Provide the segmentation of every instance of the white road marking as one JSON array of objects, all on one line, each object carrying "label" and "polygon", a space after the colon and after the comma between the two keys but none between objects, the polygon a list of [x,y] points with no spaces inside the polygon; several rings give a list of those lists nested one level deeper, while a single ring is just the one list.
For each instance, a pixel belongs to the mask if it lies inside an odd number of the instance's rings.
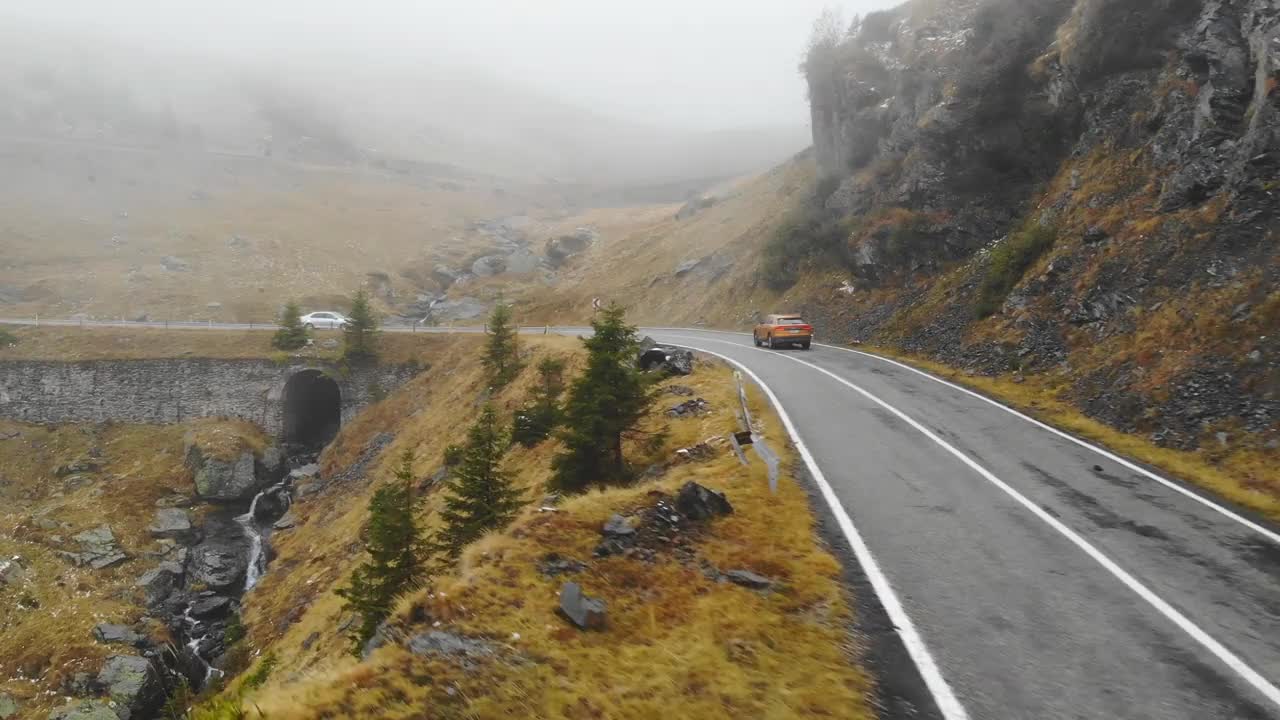
[{"label": "white road marking", "polygon": [[[962,452],[898,409],[861,387],[820,366],[784,353],[769,353],[811,368],[839,382],[897,417],[931,440],[1008,495],[1066,538],[1154,608],[1186,633],[1274,704],[1280,708],[1280,689],[1269,681],[1202,629],[1113,561],[1080,535]],[[768,352],[720,340],[702,339],[706,341],[722,343],[760,352]]]},{"label": "white road marking", "polygon": [[756,373],[738,361],[716,352],[690,345],[684,346],[715,356],[733,365],[748,375],[767,396],[779,415],[792,441],[818,486],[823,497],[896,629],[942,715],[947,720],[967,720],[969,716],[942,675],[933,657],[890,583],[799,434],[777,395]]},{"label": "white road marking", "polygon": [[[1175,482],[1161,476],[1109,451],[1056,428],[977,392],[896,360],[867,352],[823,343],[815,343],[816,346],[842,351],[884,362],[896,366],[973,397],[1086,449],[1098,454],[1130,470],[1157,482],[1256,532],[1276,544],[1280,544],[1280,533],[1275,532]],[[749,333],[714,330],[697,330],[697,332],[711,332],[744,336]],[[688,329],[669,328],[664,330],[688,332]]]}]

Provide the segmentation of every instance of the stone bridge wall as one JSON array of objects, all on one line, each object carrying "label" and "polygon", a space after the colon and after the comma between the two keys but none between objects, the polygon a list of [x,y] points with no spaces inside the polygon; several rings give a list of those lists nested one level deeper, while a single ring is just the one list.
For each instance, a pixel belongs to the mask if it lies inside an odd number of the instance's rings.
[{"label": "stone bridge wall", "polygon": [[333,364],[309,362],[281,363],[265,360],[188,359],[90,361],[80,362],[35,361],[0,362],[0,417],[35,423],[85,422],[175,423],[202,417],[234,417],[257,423],[269,434],[281,435],[284,427],[284,385],[297,372],[315,368],[338,382],[341,394],[341,414],[344,424],[371,400],[376,387],[389,392],[410,379],[419,369],[411,366],[373,366],[345,369]]}]

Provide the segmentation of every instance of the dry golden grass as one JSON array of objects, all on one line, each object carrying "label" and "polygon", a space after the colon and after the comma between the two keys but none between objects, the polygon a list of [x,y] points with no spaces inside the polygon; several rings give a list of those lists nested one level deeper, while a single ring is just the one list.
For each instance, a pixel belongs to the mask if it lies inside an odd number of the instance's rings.
[{"label": "dry golden grass", "polygon": [[879,347],[873,351],[900,360],[988,395],[1053,426],[1082,438],[1094,441],[1120,454],[1148,464],[1178,478],[1206,489],[1229,501],[1273,519],[1280,519],[1280,452],[1249,441],[1228,448],[1209,446],[1197,451],[1186,451],[1160,447],[1140,436],[1123,432],[1086,416],[1061,396],[1066,384],[1061,376],[1049,375],[1029,375],[1015,383],[1012,376],[990,377],[970,375],[938,363],[889,348]]},{"label": "dry golden grass", "polygon": [[[813,189],[815,169],[811,160],[797,160],[734,186],[726,198],[685,221],[674,220],[678,206],[632,209],[601,209],[571,217],[545,231],[551,237],[577,226],[592,225],[601,231],[601,241],[581,256],[575,258],[553,288],[530,286],[514,289],[508,294],[520,301],[523,322],[583,322],[591,316],[591,299],[615,300],[628,306],[630,319],[643,324],[706,324],[738,326],[747,322],[752,311],[768,312],[781,299],[757,281],[756,272],[761,247],[784,215]],[[678,278],[674,273],[681,262],[715,257],[704,266]],[[721,261],[725,264],[718,273],[705,270]]]},{"label": "dry golden grass", "polygon": [[[180,358],[189,357],[219,359],[269,359],[284,362],[292,358],[339,360],[342,346],[325,349],[318,342],[328,339],[342,340],[340,332],[321,330],[314,333],[317,344],[300,350],[285,352],[275,350],[271,345],[273,330],[213,331],[189,329],[41,326],[17,326],[10,329],[19,341],[15,346],[0,349],[0,360],[42,360],[73,361]],[[397,333],[382,333],[379,337],[379,358],[382,363],[398,364],[420,361],[438,345],[449,342],[449,336],[426,333]]]},{"label": "dry golden grass", "polygon": [[[0,421],[0,529],[0,558],[21,557],[28,569],[20,586],[0,586],[0,691],[23,701],[23,717],[39,717],[62,701],[61,686],[79,671],[95,676],[107,656],[127,650],[97,643],[91,634],[93,626],[101,622],[135,623],[144,613],[139,592],[133,585],[135,578],[157,562],[146,555],[161,550],[147,531],[159,499],[175,495],[190,496],[194,489],[182,463],[183,436],[191,426],[101,425],[39,426]],[[56,552],[79,550],[73,535],[104,524],[110,526],[121,548],[133,557],[124,563],[101,571],[75,567]],[[60,465],[88,458],[100,463],[98,470],[60,478],[54,472]],[[150,627],[154,637],[164,640],[166,630],[157,624]],[[200,432],[215,433],[215,423],[201,423]]]},{"label": "dry golden grass", "polygon": [[[112,157],[110,150],[98,149],[81,158],[65,158],[49,150],[48,162],[8,170],[33,176],[30,193],[18,191],[0,198],[0,246],[5,248],[0,285],[19,290],[19,303],[5,307],[5,315],[65,317],[82,312],[101,317],[133,317],[146,312],[154,319],[270,322],[286,299],[302,301],[306,311],[345,307],[351,294],[366,282],[368,273],[385,272],[401,298],[412,297],[416,285],[397,274],[410,263],[459,262],[475,250],[464,234],[469,223],[520,211],[534,202],[511,187],[501,196],[487,183],[442,183],[378,172],[309,166],[250,158],[141,156]],[[170,255],[190,263],[187,271],[166,270],[160,261]],[[47,186],[56,182],[59,192],[47,192]]]},{"label": "dry golden grass", "polygon": [[[433,588],[403,599],[393,623],[409,634],[430,630],[437,621],[449,631],[488,638],[500,650],[468,670],[441,658],[417,657],[395,644],[358,663],[346,654],[349,643],[339,630],[342,603],[332,593],[361,558],[353,541],[366,517],[365,505],[374,486],[390,477],[391,463],[403,448],[416,452],[415,470],[424,477],[437,469],[445,444],[460,441],[475,409],[486,396],[507,412],[520,405],[535,374],[527,369],[510,389],[488,396],[475,363],[480,339],[459,343],[436,359],[431,370],[347,426],[323,459],[326,474],[348,466],[371,436],[388,431],[397,433],[366,477],[295,504],[299,528],[276,536],[277,559],[247,603],[246,619],[254,646],[275,652],[281,667],[260,690],[247,693],[244,707],[272,718],[349,717],[580,717],[649,718],[679,708],[681,717],[871,717],[868,680],[857,668],[849,633],[851,617],[839,579],[841,566],[819,543],[805,490],[785,477],[777,495],[770,494],[761,461],[742,468],[725,446],[712,461],[672,466],[660,479],[569,499],[555,513],[540,513],[531,505],[508,531],[486,538],[467,551],[457,572],[435,578]],[[652,491],[671,493],[689,479],[726,491],[737,512],[710,524],[693,542],[698,557],[724,570],[744,567],[778,579],[783,588],[767,596],[707,579],[699,569],[662,554],[653,565],[622,556],[597,561],[576,579],[607,602],[611,627],[603,633],[581,633],[554,614],[560,581],[540,576],[535,563],[549,551],[589,561],[601,525],[613,512],[632,512],[652,502]],[[630,453],[639,467],[671,458],[674,449],[734,431],[735,390],[729,370],[702,362],[694,376],[677,379],[711,402],[716,412],[702,418],[668,419],[661,413],[685,398],[664,395],[648,425],[670,427],[668,446],[649,454],[634,447]],[[557,443],[551,440],[533,449],[513,448],[507,462],[532,501],[540,497]],[[581,360],[578,341],[552,337],[526,341],[529,366],[546,353]],[[793,460],[776,417],[753,392],[752,407],[787,460]],[[432,492],[422,515],[430,528],[441,498]]]}]

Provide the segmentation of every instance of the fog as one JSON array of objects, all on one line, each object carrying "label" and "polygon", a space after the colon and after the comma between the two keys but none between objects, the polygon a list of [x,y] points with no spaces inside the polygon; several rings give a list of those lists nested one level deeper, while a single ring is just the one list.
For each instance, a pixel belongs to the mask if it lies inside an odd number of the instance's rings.
[{"label": "fog", "polygon": [[[0,11],[0,82],[0,123],[27,133],[38,129],[84,135],[92,125],[115,141],[139,141],[140,126],[170,125],[169,134],[227,149],[256,151],[265,135],[277,144],[300,137],[329,142],[328,150],[345,160],[372,151],[419,161],[448,163],[493,173],[562,179],[627,181],[727,175],[765,167],[808,143],[808,109],[797,65],[812,22],[825,6],[838,7],[847,17],[895,4],[884,0],[753,0],[649,0],[629,3],[595,0],[336,1],[174,0],[6,0]],[[131,105],[127,112],[111,109],[123,101]],[[161,120],[138,121],[140,115],[158,115]]]}]

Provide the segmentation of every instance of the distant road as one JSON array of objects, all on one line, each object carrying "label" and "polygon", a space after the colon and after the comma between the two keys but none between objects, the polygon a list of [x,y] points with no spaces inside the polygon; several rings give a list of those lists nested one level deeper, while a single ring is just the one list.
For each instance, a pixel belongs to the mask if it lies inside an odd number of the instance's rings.
[{"label": "distant road", "polygon": [[[789,432],[842,532],[938,706],[926,714],[951,720],[1091,718],[1202,720],[1280,717],[1280,535],[1275,526],[958,386],[888,359],[845,348],[818,345],[810,352],[753,348],[749,335],[696,329],[645,329],[655,339],[717,355],[750,374],[779,407]],[[249,324],[172,324],[168,326],[249,330]],[[475,327],[417,328],[418,332],[482,332]],[[583,334],[583,328],[550,328],[551,333]]]}]

